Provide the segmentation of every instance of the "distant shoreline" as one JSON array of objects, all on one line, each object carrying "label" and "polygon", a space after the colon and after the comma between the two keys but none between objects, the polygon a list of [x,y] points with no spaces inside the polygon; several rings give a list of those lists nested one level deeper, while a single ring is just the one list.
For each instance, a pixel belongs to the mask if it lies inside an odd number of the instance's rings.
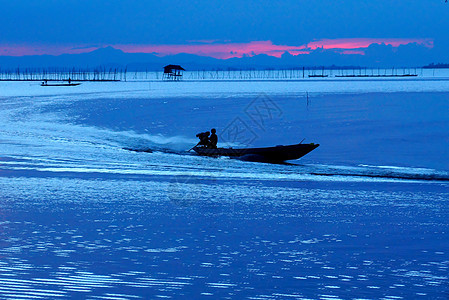
[{"label": "distant shoreline", "polygon": [[449,64],[439,63],[437,64],[433,64],[433,63],[422,67],[425,69],[449,69]]}]

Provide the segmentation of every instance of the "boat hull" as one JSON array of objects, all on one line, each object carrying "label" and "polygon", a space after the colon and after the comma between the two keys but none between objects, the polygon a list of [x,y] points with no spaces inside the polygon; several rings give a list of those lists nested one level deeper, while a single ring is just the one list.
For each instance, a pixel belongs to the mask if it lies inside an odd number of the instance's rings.
[{"label": "boat hull", "polygon": [[67,84],[69,83],[63,84],[65,83],[55,84],[47,84],[44,83],[40,85],[43,86],[60,86],[58,87],[63,86],[77,86],[81,84],[82,83],[73,83]]},{"label": "boat hull", "polygon": [[227,148],[222,148],[212,149],[198,146],[193,148],[196,153],[203,156],[210,156],[215,157],[220,156],[235,157],[254,156],[258,156],[262,158],[266,161],[277,162],[281,162],[289,160],[293,160],[298,159],[302,157],[317,148],[319,144],[312,144],[298,144],[292,145],[271,147],[259,148],[243,148],[239,149]]}]

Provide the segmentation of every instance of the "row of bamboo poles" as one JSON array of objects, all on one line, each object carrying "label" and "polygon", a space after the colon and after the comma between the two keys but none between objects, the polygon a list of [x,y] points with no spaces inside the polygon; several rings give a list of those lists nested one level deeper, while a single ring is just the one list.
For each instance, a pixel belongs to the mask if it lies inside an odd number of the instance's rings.
[{"label": "row of bamboo poles", "polygon": [[19,68],[15,69],[0,69],[0,81],[65,81],[69,80],[76,81],[126,81],[127,71],[126,69],[112,68],[79,69],[75,68]]},{"label": "row of bamboo poles", "polygon": [[[326,69],[318,67],[304,68],[289,69],[241,70],[230,69],[226,70],[195,70],[185,72],[183,78],[189,80],[292,80],[313,77],[385,77],[408,76],[418,76],[418,69],[409,68],[374,69],[358,68],[339,68]],[[130,71],[125,68],[110,68],[100,67],[95,69],[67,68],[32,68],[0,69],[0,81],[66,81],[70,79],[72,81],[116,81],[139,80],[159,80],[163,78],[161,71]]]}]

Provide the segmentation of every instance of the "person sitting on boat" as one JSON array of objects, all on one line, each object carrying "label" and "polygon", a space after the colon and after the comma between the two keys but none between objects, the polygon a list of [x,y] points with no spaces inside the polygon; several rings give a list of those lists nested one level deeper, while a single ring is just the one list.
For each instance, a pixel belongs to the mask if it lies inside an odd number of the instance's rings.
[{"label": "person sitting on boat", "polygon": [[201,140],[200,141],[197,145],[197,146],[201,146],[208,147],[210,144],[209,138],[210,132],[206,131],[208,132],[202,132],[197,134],[196,137],[197,137]]},{"label": "person sitting on boat", "polygon": [[217,149],[218,137],[216,134],[216,129],[214,128],[211,129],[211,134],[209,138],[209,148],[216,149]]}]

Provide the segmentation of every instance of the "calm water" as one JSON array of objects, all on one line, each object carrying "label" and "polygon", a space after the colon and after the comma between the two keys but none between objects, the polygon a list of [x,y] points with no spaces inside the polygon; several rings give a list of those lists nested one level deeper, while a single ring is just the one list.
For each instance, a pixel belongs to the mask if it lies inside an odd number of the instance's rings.
[{"label": "calm water", "polygon": [[[0,298],[44,298],[135,299],[143,298],[359,299],[446,299],[449,295],[449,173],[449,113],[448,93],[435,91],[365,92],[338,93],[331,91],[310,94],[308,99],[301,93],[291,94],[231,93],[219,96],[203,95],[151,96],[138,92],[61,94],[36,96],[8,96],[0,99]],[[320,143],[320,147],[302,159],[283,165],[198,157],[185,151],[195,144],[194,134],[213,126],[219,130],[221,143],[235,146],[265,146],[294,143],[301,141]],[[152,149],[154,153],[137,153],[123,148]]]}]

